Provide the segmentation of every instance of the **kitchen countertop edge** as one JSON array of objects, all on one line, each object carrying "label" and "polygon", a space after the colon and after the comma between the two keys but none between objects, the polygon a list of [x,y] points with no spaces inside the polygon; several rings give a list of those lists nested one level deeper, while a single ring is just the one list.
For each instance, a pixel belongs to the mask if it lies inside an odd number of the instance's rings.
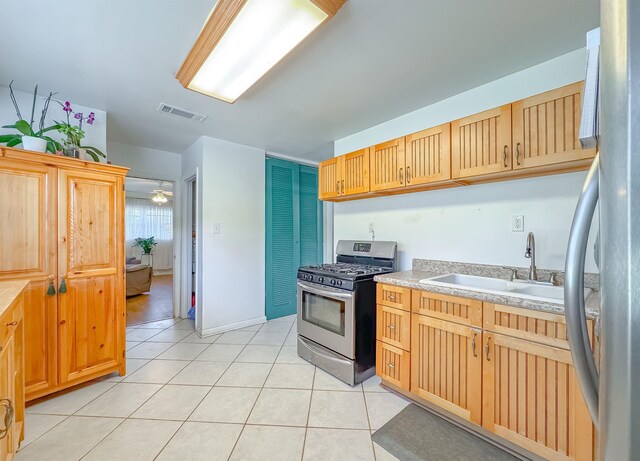
[{"label": "kitchen countertop edge", "polygon": [[[436,277],[444,274],[426,271],[411,270],[378,275],[373,278],[377,282],[448,295],[468,298],[486,302],[507,305],[556,314],[564,315],[564,305],[547,301],[522,298],[513,296],[482,292],[471,289],[465,289],[453,287],[449,287],[420,283],[421,279]],[[587,298],[585,307],[587,318],[598,319],[600,307],[600,293],[594,290]]]}]

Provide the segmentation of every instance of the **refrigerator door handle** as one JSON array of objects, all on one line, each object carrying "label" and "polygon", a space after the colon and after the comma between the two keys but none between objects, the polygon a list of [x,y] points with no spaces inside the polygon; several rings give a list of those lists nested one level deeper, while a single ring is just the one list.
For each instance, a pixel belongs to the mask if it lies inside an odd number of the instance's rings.
[{"label": "refrigerator door handle", "polygon": [[598,426],[599,384],[599,378],[588,335],[585,310],[584,283],[584,271],[588,237],[599,195],[599,154],[597,154],[590,169],[577,205],[569,237],[565,267],[565,311],[567,332],[573,361],[579,383],[587,406],[596,427]]}]

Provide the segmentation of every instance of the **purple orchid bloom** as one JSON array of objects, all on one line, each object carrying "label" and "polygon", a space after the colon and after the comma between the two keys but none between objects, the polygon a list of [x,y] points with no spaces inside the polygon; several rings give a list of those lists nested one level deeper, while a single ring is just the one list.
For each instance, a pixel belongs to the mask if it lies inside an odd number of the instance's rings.
[{"label": "purple orchid bloom", "polygon": [[68,113],[72,112],[72,107],[71,109],[70,102],[68,101],[66,101],[63,107],[63,111],[67,112]]},{"label": "purple orchid bloom", "polygon": [[78,120],[82,120],[83,118],[83,114],[81,113],[76,113],[74,116],[74,118]]},{"label": "purple orchid bloom", "polygon": [[94,123],[95,119],[95,115],[92,111],[87,118],[87,123],[91,125]]}]

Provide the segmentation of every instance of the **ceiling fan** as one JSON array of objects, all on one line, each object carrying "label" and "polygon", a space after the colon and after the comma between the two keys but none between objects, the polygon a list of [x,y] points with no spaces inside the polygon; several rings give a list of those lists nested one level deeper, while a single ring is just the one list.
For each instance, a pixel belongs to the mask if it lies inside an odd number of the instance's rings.
[{"label": "ceiling fan", "polygon": [[164,190],[162,189],[163,182],[159,182],[159,188],[152,191],[153,196],[151,200],[155,203],[159,205],[164,204],[168,202],[168,197],[173,197],[173,192]]}]

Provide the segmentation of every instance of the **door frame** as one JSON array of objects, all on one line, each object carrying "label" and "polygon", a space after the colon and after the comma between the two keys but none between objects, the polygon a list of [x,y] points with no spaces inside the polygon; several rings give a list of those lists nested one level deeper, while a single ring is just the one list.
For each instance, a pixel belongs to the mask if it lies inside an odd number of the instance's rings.
[{"label": "door frame", "polygon": [[[183,263],[182,280],[181,302],[178,308],[178,316],[182,318],[187,318],[188,312],[191,306],[192,284],[190,280],[192,263],[192,238],[191,234],[193,214],[191,204],[195,200],[196,218],[196,279],[195,283],[196,303],[196,330],[200,327],[202,308],[202,239],[201,224],[202,222],[200,197],[201,185],[199,168],[196,167],[192,173],[182,177],[183,203],[183,208],[185,211],[182,216],[182,259]],[[193,185],[194,181],[196,186],[196,193],[194,197],[193,193]]]}]

